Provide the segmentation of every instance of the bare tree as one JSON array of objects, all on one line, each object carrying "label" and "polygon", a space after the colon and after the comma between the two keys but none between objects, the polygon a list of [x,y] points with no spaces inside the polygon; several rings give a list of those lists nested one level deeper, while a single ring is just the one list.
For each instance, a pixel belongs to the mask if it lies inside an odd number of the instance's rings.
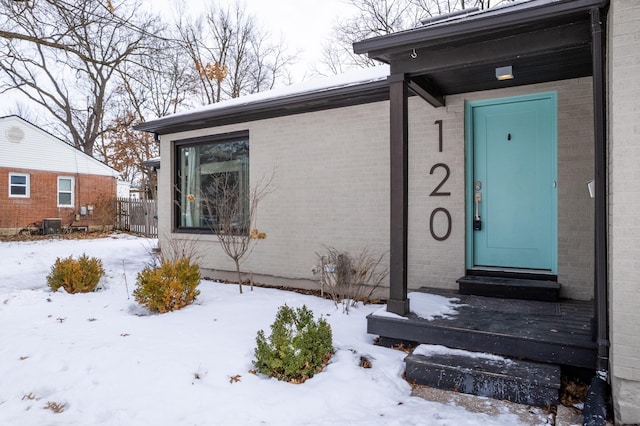
[{"label": "bare tree", "polygon": [[111,1],[89,0],[54,0],[26,1],[0,0],[2,18],[0,35],[3,55],[0,59],[0,69],[7,78],[0,86],[0,93],[17,91],[49,113],[58,134],[91,156],[96,141],[105,130],[104,121],[113,89],[112,84],[120,66],[145,51],[149,33],[155,32],[156,19],[141,14],[136,0],[126,1],[115,7]]},{"label": "bare tree", "polygon": [[[321,64],[328,72],[337,74],[352,68],[375,66],[376,62],[363,55],[354,55],[352,46],[355,42],[372,37],[390,34],[416,25],[419,21],[419,8],[407,0],[349,0],[354,14],[348,17],[338,20],[334,27],[329,41],[323,44],[323,59]],[[326,74],[320,70],[316,69],[317,73]]]},{"label": "bare tree", "polygon": [[266,234],[257,230],[255,226],[259,204],[268,195],[274,190],[273,185],[274,173],[268,180],[264,180],[248,190],[248,195],[243,189],[237,174],[232,172],[224,172],[209,175],[209,184],[202,189],[202,202],[209,217],[211,230],[218,238],[221,246],[226,255],[232,259],[235,264],[240,294],[242,291],[242,281],[240,265],[257,241],[266,238]]},{"label": "bare tree", "polygon": [[199,74],[202,103],[208,104],[250,93],[271,89],[277,81],[289,79],[287,69],[294,61],[294,56],[287,54],[285,43],[270,43],[269,35],[258,27],[253,16],[246,13],[243,4],[236,3],[230,7],[218,6],[212,3],[206,15],[190,22],[183,18],[177,23],[181,42]]},{"label": "bare tree", "polygon": [[385,35],[415,27],[420,24],[422,19],[474,7],[483,9],[514,0],[348,0],[355,12],[349,17],[339,20],[333,29],[331,37],[323,46],[323,58],[320,65],[322,69],[316,67],[315,72],[322,75],[327,74],[339,74],[349,69],[374,66],[378,63],[363,55],[356,55],[353,51],[352,44],[367,38]]},{"label": "bare tree", "polygon": [[39,124],[37,111],[30,107],[26,102],[20,101],[16,101],[14,105],[9,109],[9,115],[13,114],[18,116],[32,123],[37,125]]},{"label": "bare tree", "polygon": [[253,54],[257,60],[253,62],[252,66],[249,71],[251,85],[249,88],[249,93],[255,93],[273,89],[276,83],[287,85],[292,84],[292,77],[289,71],[289,66],[294,64],[294,56],[287,53],[286,45],[282,36],[279,43],[274,44],[267,42],[267,34],[262,34],[252,39],[252,48]]},{"label": "bare tree", "polygon": [[167,36],[154,40],[154,55],[141,56],[140,61],[124,63],[118,70],[118,84],[115,88],[111,104],[112,116],[105,127],[109,130],[103,134],[96,144],[98,156],[109,165],[121,172],[121,179],[128,181],[135,187],[154,187],[155,174],[147,167],[140,166],[142,162],[159,155],[159,146],[150,133],[133,131],[131,127],[146,120],[164,116],[195,106],[193,99],[197,91],[197,74],[190,61],[185,61],[177,43],[169,42]]}]

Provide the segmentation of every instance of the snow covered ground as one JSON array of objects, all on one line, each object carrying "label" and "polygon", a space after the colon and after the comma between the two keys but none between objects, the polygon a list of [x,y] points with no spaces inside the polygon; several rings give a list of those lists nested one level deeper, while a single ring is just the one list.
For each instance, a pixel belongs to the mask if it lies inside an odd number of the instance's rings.
[{"label": "snow covered ground", "polygon": [[[520,426],[517,416],[504,412],[494,415],[472,413],[463,408],[411,397],[411,388],[402,378],[404,353],[373,345],[374,336],[366,334],[366,315],[382,309],[381,305],[361,306],[345,314],[328,300],[281,290],[258,288],[240,295],[236,286],[202,280],[198,302],[172,314],[151,315],[133,300],[136,274],[151,262],[150,251],[156,241],[124,235],[90,240],[48,240],[25,242],[0,242],[0,425],[391,425]],[[305,305],[331,323],[335,353],[325,370],[303,384],[295,385],[251,373],[257,330],[269,331],[278,307],[286,303],[293,308]],[[46,277],[56,258],[85,254],[101,258],[106,272],[99,292],[71,295],[62,290],[52,293],[46,285]],[[454,314],[451,299],[438,300],[425,296],[412,298],[412,307],[426,316]],[[359,366],[361,355],[373,361],[369,370]]]}]

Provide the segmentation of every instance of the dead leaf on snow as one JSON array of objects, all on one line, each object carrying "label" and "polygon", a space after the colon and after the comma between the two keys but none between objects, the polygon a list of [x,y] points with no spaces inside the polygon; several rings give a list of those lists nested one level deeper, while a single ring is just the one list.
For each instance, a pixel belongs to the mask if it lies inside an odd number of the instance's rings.
[{"label": "dead leaf on snow", "polygon": [[55,413],[59,413],[58,414],[63,412],[66,406],[66,404],[61,404],[56,402],[48,401],[46,406],[42,408],[51,410]]}]

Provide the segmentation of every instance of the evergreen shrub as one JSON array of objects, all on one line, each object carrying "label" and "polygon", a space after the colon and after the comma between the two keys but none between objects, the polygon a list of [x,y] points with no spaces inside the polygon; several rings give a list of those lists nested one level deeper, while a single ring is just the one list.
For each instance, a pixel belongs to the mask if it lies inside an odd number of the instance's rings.
[{"label": "evergreen shrub", "polygon": [[94,291],[105,272],[100,259],[83,254],[76,260],[71,256],[67,258],[57,258],[47,278],[47,282],[50,288],[56,292],[61,286],[69,293],[84,293]]},{"label": "evergreen shrub", "polygon": [[137,274],[136,287],[133,293],[135,300],[153,312],[163,313],[180,309],[192,303],[201,292],[197,289],[201,279],[200,270],[198,264],[192,264],[190,258],[185,257],[174,260],[162,260],[160,267],[147,267]]},{"label": "evergreen shrub", "polygon": [[278,379],[295,383],[301,383],[323,369],[328,362],[333,352],[332,333],[330,326],[324,319],[314,320],[312,311],[305,306],[295,310],[284,304],[279,308],[274,322],[271,326],[271,334],[267,339],[262,329],[257,333],[254,365],[257,371]]}]

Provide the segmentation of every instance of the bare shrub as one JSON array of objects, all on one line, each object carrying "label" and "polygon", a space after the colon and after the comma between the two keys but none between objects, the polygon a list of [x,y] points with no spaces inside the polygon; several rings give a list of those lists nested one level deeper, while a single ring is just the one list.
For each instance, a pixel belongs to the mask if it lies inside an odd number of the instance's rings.
[{"label": "bare shrub", "polygon": [[374,294],[382,285],[388,274],[388,267],[383,265],[384,254],[378,256],[372,255],[367,248],[360,251],[355,257],[346,252],[342,252],[332,247],[326,247],[324,253],[316,253],[320,263],[314,270],[314,274],[318,274],[322,293],[326,292],[335,303],[343,305],[343,312],[348,313],[350,308],[356,306],[358,302],[371,302]]},{"label": "bare shrub", "polygon": [[162,246],[157,248],[152,248],[151,251],[153,258],[153,266],[158,266],[164,261],[170,261],[175,262],[186,257],[194,263],[200,264],[204,256],[201,246],[200,246],[198,238],[188,237],[181,239],[174,236],[162,239]]}]

